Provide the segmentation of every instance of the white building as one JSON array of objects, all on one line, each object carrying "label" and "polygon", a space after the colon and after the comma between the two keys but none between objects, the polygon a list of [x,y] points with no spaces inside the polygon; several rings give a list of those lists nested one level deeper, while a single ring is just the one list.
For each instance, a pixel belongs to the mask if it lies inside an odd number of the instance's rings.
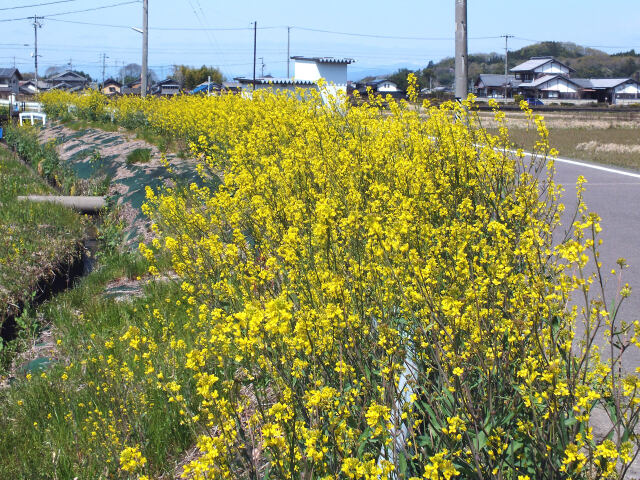
[{"label": "white building", "polygon": [[[347,66],[355,60],[348,58],[314,57],[293,56],[294,64],[294,78],[286,78],[262,77],[255,79],[255,89],[264,89],[269,88],[275,90],[293,91],[297,88],[307,88],[318,89],[318,83],[321,78],[327,83],[323,89],[323,96],[336,96],[343,93],[346,97],[347,87]],[[243,92],[250,93],[254,88],[254,79],[245,77],[237,78],[241,85]],[[325,97],[325,102],[329,99]]]},{"label": "white building", "polygon": [[574,102],[607,102],[612,104],[639,103],[640,99],[640,83],[630,78],[607,79],[603,78],[572,78],[571,75],[575,70],[551,57],[532,57],[531,59],[511,69],[515,76],[515,82],[518,93],[528,98],[540,98],[555,102],[563,100]]},{"label": "white building", "polygon": [[580,98],[581,86],[574,81],[560,74],[548,74],[527,82],[521,83],[517,88],[527,96],[532,97],[542,96],[542,98],[553,99],[576,99]]},{"label": "white building", "polygon": [[569,76],[574,70],[566,65],[556,60],[552,57],[532,57],[531,59],[511,69],[511,72],[515,74],[515,79],[524,82],[530,82],[544,76],[551,75],[560,75]]}]

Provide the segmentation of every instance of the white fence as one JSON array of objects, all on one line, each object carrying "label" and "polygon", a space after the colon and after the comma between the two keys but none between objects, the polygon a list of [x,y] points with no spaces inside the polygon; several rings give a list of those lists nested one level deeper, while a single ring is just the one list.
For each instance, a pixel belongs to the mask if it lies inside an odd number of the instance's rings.
[{"label": "white fence", "polygon": [[0,99],[0,106],[12,107],[16,111],[21,112],[25,111],[34,112],[42,112],[42,104],[38,102],[21,102],[11,101],[7,99]]}]

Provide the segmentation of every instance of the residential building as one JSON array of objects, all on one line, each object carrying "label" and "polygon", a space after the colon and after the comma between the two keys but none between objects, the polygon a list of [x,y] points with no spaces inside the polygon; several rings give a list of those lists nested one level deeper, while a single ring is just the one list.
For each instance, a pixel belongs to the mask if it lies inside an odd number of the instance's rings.
[{"label": "residential building", "polygon": [[[552,57],[533,57],[511,69],[512,75],[507,76],[507,97],[511,97],[516,93],[527,98],[536,98],[556,102],[565,101],[581,103],[594,102],[605,102],[613,104],[634,103],[640,103],[640,84],[632,78],[598,79],[571,78],[575,70]],[[505,76],[498,74],[481,74],[475,82],[475,90],[478,96],[485,97],[504,97]]]},{"label": "residential building", "polygon": [[547,75],[559,75],[570,76],[575,70],[549,56],[543,57],[533,57],[529,60],[523,63],[518,65],[510,70],[515,75],[515,79],[523,83],[530,82]]},{"label": "residential building", "polygon": [[0,98],[8,98],[12,96],[14,97],[20,93],[20,87],[19,83],[22,79],[22,76],[17,68],[0,68]]},{"label": "residential building", "polygon": [[583,98],[587,98],[595,100],[599,102],[606,102],[614,104],[635,103],[640,103],[640,84],[635,80],[631,78],[599,79],[590,79],[574,78],[573,81],[579,84],[582,89]]},{"label": "residential building", "polygon": [[373,94],[387,96],[385,95],[390,95],[395,98],[402,98],[405,96],[405,92],[400,89],[396,83],[385,77],[377,77],[372,80],[367,82],[357,82],[355,88],[361,96],[366,96],[369,90],[371,90]]},{"label": "residential building", "polygon": [[180,84],[171,78],[168,78],[155,84],[151,88],[151,94],[161,96],[171,96],[179,94],[181,90]]},{"label": "residential building", "polygon": [[83,76],[71,70],[67,70],[65,71],[54,75],[46,79],[46,81],[51,89],[63,89],[69,91],[79,91],[85,89],[91,81]]},{"label": "residential building", "polygon": [[502,74],[480,74],[474,85],[475,91],[478,96],[483,97],[502,98],[505,94],[505,84],[507,98],[513,97],[514,90],[521,82],[516,79],[515,75],[507,75],[506,77]]},{"label": "residential building", "polygon": [[123,85],[115,79],[109,78],[103,83],[101,92],[106,95],[111,95],[120,94],[122,89]]},{"label": "residential building", "polygon": [[518,93],[528,98],[557,99],[570,99],[575,100],[581,98],[581,87],[578,83],[566,76],[558,74],[547,74],[518,85]]}]

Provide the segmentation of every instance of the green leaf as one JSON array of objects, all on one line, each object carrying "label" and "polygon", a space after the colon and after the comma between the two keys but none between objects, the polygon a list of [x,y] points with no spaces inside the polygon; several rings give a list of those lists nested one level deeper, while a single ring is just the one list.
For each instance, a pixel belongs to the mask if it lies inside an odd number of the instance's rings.
[{"label": "green leaf", "polygon": [[407,462],[405,454],[403,452],[399,453],[398,464],[398,468],[400,475],[404,476],[406,474],[407,468]]},{"label": "green leaf", "polygon": [[473,439],[473,440],[474,445],[477,451],[483,450],[487,443],[487,437],[484,431],[479,431],[477,436]]},{"label": "green leaf", "polygon": [[359,445],[357,453],[358,458],[361,458],[369,442],[368,441],[371,437],[371,429],[367,428],[360,436],[358,440],[358,445]]}]

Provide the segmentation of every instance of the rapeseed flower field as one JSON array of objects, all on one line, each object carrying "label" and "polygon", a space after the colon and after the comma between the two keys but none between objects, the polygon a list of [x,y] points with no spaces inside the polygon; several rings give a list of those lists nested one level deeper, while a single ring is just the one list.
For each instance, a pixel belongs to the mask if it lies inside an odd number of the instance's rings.
[{"label": "rapeseed flower field", "polygon": [[[463,102],[416,108],[375,97],[360,107],[348,107],[341,98],[324,104],[318,91],[299,91],[296,96],[259,91],[250,100],[241,96],[107,99],[96,93],[77,97],[56,91],[42,95],[47,113],[60,118],[110,119],[127,128],[143,127],[189,142],[201,180],[185,188],[148,189],[144,212],[153,221],[154,242],[140,245],[151,275],[162,276],[167,258],[178,279],[175,291],[142,306],[97,341],[86,341],[84,365],[47,373],[70,403],[78,390],[102,406],[84,404],[65,414],[63,402],[56,402],[55,416],[92,451],[77,455],[107,478],[158,478],[167,473],[158,451],[172,452],[169,435],[151,436],[152,420],[164,410],[163,429],[179,431],[182,444],[191,437],[196,448],[179,470],[183,478],[376,479],[573,479],[621,478],[638,452],[639,376],[621,370],[620,355],[638,345],[639,324],[623,322],[598,294],[599,276],[586,266],[598,257],[599,218],[581,202],[570,232],[562,242],[552,241],[562,215],[561,187],[553,181],[553,157],[544,120],[522,106],[538,135],[533,158],[512,152],[503,112],[494,109],[499,134],[489,135],[474,112],[473,96]],[[612,425],[608,436],[596,439],[589,419],[595,410],[604,411]],[[44,441],[56,444],[51,428],[38,425]],[[577,322],[586,323],[586,338],[575,336]],[[600,352],[594,339],[603,337],[609,344]],[[631,293],[626,285],[619,293],[619,302]],[[68,457],[69,473],[81,465]],[[576,191],[580,199],[585,187],[581,180]],[[409,93],[415,100],[415,78]]]}]

